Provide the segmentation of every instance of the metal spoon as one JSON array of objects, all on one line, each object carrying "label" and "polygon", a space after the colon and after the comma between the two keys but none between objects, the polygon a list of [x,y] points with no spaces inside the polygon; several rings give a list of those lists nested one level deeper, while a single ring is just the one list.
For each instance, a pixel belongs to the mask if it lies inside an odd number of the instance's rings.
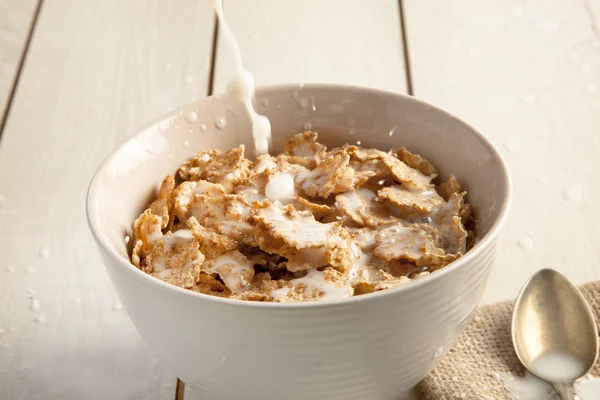
[{"label": "metal spoon", "polygon": [[552,383],[563,400],[574,399],[574,382],[589,372],[595,363],[598,355],[598,329],[591,308],[577,288],[562,275],[553,269],[543,269],[534,274],[521,290],[515,305],[512,321],[512,338],[518,358],[528,370],[540,378]]}]

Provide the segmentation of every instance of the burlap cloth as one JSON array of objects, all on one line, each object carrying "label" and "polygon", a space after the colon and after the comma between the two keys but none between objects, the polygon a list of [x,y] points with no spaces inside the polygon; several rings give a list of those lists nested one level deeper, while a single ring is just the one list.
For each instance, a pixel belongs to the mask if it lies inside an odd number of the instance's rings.
[{"label": "burlap cloth", "polygon": [[[435,369],[422,381],[417,389],[421,399],[427,400],[464,399],[509,399],[509,393],[503,386],[501,376],[524,376],[525,370],[515,354],[511,338],[511,319],[514,302],[505,302],[481,307],[475,312],[471,321],[454,346]],[[578,287],[589,302],[596,316],[596,320],[600,322],[600,280]],[[592,376],[600,376],[600,363],[598,362],[592,372]]]}]

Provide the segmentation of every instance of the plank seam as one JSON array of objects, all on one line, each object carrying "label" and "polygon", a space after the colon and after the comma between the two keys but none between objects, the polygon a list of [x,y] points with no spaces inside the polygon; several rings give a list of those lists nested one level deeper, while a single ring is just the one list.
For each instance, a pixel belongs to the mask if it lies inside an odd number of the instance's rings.
[{"label": "plank seam", "polygon": [[175,396],[174,400],[184,400],[185,385],[184,382],[177,378],[176,390],[175,391]]},{"label": "plank seam", "polygon": [[21,76],[28,52],[43,3],[44,0],[38,0],[27,34],[27,36],[22,50],[19,59],[18,65],[14,79],[8,95],[7,102],[2,114],[0,121],[0,142],[2,137],[10,112]]},{"label": "plank seam", "polygon": [[595,15],[592,7],[589,1],[590,0],[583,0],[584,6],[586,10],[592,32],[596,41],[600,43],[600,31],[596,22]]},{"label": "plank seam", "polygon": [[211,57],[208,80],[207,92],[207,96],[211,96],[213,94],[215,77],[217,52],[219,31],[219,23],[218,18],[215,13],[214,20],[214,24],[212,42]]},{"label": "plank seam", "polygon": [[404,0],[398,0],[399,14],[401,31],[403,51],[405,68],[405,75],[407,92],[410,96],[414,95],[412,79],[411,65],[410,60],[410,53],[408,44],[408,40],[406,22],[404,7]]}]

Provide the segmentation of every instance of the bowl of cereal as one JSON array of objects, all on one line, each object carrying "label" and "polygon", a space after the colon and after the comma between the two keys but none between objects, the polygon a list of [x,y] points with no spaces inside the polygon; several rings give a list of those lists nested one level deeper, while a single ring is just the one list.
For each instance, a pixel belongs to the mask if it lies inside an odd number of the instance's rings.
[{"label": "bowl of cereal", "polygon": [[481,134],[460,119],[412,97],[367,88],[318,84],[263,87],[256,90],[255,108],[270,119],[273,134],[270,153],[255,157],[250,118],[243,105],[229,95],[213,96],[182,107],[149,124],[110,153],[93,177],[87,200],[88,222],[117,293],[140,335],[186,384],[194,386],[205,399],[395,399],[417,384],[453,344],[482,297],[495,255],[496,237],[508,211],[511,190],[508,169],[495,147]]}]

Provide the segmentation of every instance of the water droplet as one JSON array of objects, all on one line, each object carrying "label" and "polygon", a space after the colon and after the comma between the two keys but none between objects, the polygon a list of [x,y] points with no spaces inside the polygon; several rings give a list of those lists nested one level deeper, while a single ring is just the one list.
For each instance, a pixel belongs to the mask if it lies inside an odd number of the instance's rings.
[{"label": "water droplet", "polygon": [[589,92],[595,92],[597,90],[597,86],[594,84],[590,84],[586,85],[586,90]]},{"label": "water droplet", "polygon": [[269,106],[269,102],[268,98],[263,98],[261,102],[264,107],[268,107]]},{"label": "water droplet", "polygon": [[291,96],[293,99],[297,99],[298,97],[298,92],[299,91],[295,90],[291,92]]},{"label": "water droplet", "polygon": [[308,108],[309,104],[309,99],[304,97],[298,99],[298,105],[301,109],[305,109]]},{"label": "water droplet", "polygon": [[218,129],[224,129],[226,125],[226,120],[223,118],[217,118],[215,121],[215,127]]},{"label": "water droplet", "polygon": [[125,238],[125,243],[127,244],[129,243],[131,239],[129,235],[126,235]]},{"label": "water droplet", "polygon": [[534,102],[535,98],[532,94],[524,94],[526,95],[521,95],[520,98],[523,102],[530,103]]},{"label": "water droplet", "polygon": [[277,104],[276,107],[277,109],[281,109],[281,105],[279,104]]},{"label": "water droplet", "polygon": [[170,71],[171,70],[173,66],[172,63],[168,62],[167,61],[164,65],[164,67],[166,71]]},{"label": "water droplet", "polygon": [[592,68],[590,64],[586,64],[582,66],[582,73],[586,75],[588,75],[592,72]]},{"label": "water droplet", "polygon": [[583,185],[579,183],[575,183],[575,184],[569,186],[563,189],[563,190],[562,194],[564,199],[570,202],[579,202],[582,200],[583,196],[583,189],[584,189]]},{"label": "water droplet", "polygon": [[308,130],[312,129],[312,124],[310,122],[306,122],[304,125],[304,129],[307,130]]},{"label": "water droplet", "polygon": [[50,257],[50,250],[48,246],[46,245],[44,245],[40,248],[39,253],[39,257],[43,260],[48,260]]},{"label": "water droplet", "polygon": [[443,354],[443,347],[438,347],[440,348],[437,348],[434,354],[434,358],[440,358]]},{"label": "water droplet", "polygon": [[40,315],[36,317],[35,316],[34,320],[36,323],[41,324],[45,322],[45,317],[42,315]]},{"label": "water droplet", "polygon": [[15,266],[9,265],[11,266],[6,267],[6,270],[9,272],[14,272],[17,270],[13,267]]},{"label": "water droplet", "polygon": [[524,236],[520,238],[519,238],[517,242],[518,246],[521,248],[525,250],[532,250],[534,247],[534,243],[532,238],[528,236]]},{"label": "water droplet", "polygon": [[189,146],[189,142],[188,141],[184,141],[183,143],[183,147],[186,148],[190,147]]},{"label": "water droplet", "polygon": [[13,332],[17,331],[17,328],[13,326],[10,326],[6,329],[10,332]]},{"label": "water droplet", "polygon": [[477,316],[475,316],[474,319],[476,322],[480,322],[481,321],[481,317]]},{"label": "water droplet", "polygon": [[395,126],[389,131],[388,135],[389,137],[393,136],[397,128],[397,126]]},{"label": "water droplet", "polygon": [[487,374],[497,382],[500,383],[502,382],[500,376],[497,372],[492,372]]},{"label": "water droplet", "polygon": [[224,355],[221,360],[222,364],[223,363],[226,361],[226,357]]},{"label": "water droplet", "polygon": [[71,302],[74,304],[80,304],[81,301],[80,298],[76,297],[72,299],[71,298]]},{"label": "water droplet", "polygon": [[184,80],[185,83],[188,84],[193,84],[195,82],[195,78],[191,76],[186,76]]},{"label": "water droplet", "polygon": [[29,267],[28,266],[25,270],[26,273],[31,274],[35,273],[36,272],[35,268]]},{"label": "water droplet", "polygon": [[200,159],[204,162],[208,162],[210,159],[210,155],[207,153],[206,153],[202,155]]},{"label": "water droplet", "polygon": [[200,128],[202,132],[203,130],[203,132],[207,131],[207,126],[205,124],[201,124]]},{"label": "water droplet", "polygon": [[359,140],[355,143],[360,146],[361,145],[361,141]]},{"label": "water droplet", "polygon": [[112,310],[114,311],[118,311],[122,309],[122,304],[118,301],[113,305]]},{"label": "water droplet", "polygon": [[505,141],[504,145],[508,151],[516,151],[519,146],[521,142],[521,138],[518,136],[511,136]]},{"label": "water droplet", "polygon": [[571,60],[578,60],[579,58],[579,53],[576,51],[571,51],[568,56]]},{"label": "water droplet", "polygon": [[197,121],[198,120],[198,116],[196,112],[192,111],[187,114],[185,118],[186,122],[191,123],[193,123]]},{"label": "water droplet", "polygon": [[30,310],[34,311],[38,311],[40,308],[40,303],[36,298],[32,298],[30,304]]},{"label": "water droplet", "polygon": [[316,104],[313,96],[310,97],[311,101],[311,108],[314,113],[316,110]]},{"label": "water droplet", "polygon": [[556,31],[558,27],[558,23],[555,20],[548,18],[537,16],[534,20],[535,25],[539,28],[547,32],[552,32]]},{"label": "water droplet", "polygon": [[512,15],[516,17],[521,17],[524,15],[524,11],[522,5],[514,3],[509,6],[509,10]]}]

